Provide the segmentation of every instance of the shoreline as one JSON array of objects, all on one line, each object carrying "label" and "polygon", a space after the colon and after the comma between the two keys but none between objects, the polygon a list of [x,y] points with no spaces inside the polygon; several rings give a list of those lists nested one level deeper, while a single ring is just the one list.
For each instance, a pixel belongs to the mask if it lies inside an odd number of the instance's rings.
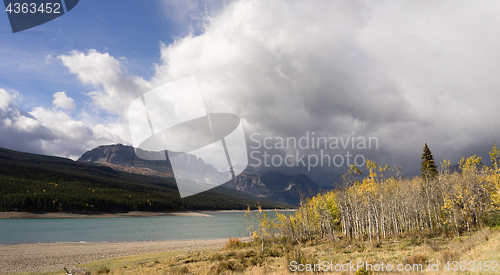
[{"label": "shoreline", "polygon": [[[213,213],[244,213],[247,211],[245,210],[209,210],[205,211],[199,211],[208,215],[212,214]],[[298,209],[277,209],[278,210],[277,211],[282,212],[283,211],[294,212]],[[261,210],[264,211],[268,213],[276,211],[276,209],[263,209]],[[252,214],[257,213],[260,211],[258,210],[250,210],[250,211]]]},{"label": "shoreline", "polygon": [[78,213],[56,212],[33,213],[29,212],[0,212],[0,219],[25,219],[48,218],[104,218],[127,217],[173,217],[177,216],[184,217],[210,217],[210,215],[198,212],[192,211],[168,212],[157,212],[135,211],[130,212],[114,213]]},{"label": "shoreline", "polygon": [[50,272],[62,270],[65,267],[71,269],[78,265],[85,264],[106,259],[162,252],[178,251],[194,249],[213,248],[223,246],[227,243],[227,239],[213,239],[211,240],[174,240],[166,241],[122,242],[92,243],[46,243],[26,244],[4,245],[0,246],[0,274],[27,272],[31,273],[40,272]]},{"label": "shoreline", "polygon": [[[158,212],[136,211],[113,213],[79,213],[57,212],[45,212],[41,213],[23,212],[0,212],[0,219],[30,219],[45,218],[49,219],[56,218],[104,218],[127,217],[211,217],[211,215],[205,213],[242,213],[247,210],[201,210],[199,211],[190,211],[168,212]],[[279,211],[294,211],[297,209],[276,209]],[[276,210],[274,209],[262,209],[267,212]],[[251,212],[255,212],[259,210],[251,210]]]}]

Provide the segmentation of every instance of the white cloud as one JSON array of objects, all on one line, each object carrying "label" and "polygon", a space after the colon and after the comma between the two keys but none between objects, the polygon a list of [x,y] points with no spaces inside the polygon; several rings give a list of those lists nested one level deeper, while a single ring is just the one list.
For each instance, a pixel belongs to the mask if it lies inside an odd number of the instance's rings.
[{"label": "white cloud", "polygon": [[92,100],[95,107],[110,114],[119,115],[123,115],[130,102],[142,93],[148,86],[144,87],[145,83],[141,78],[135,78],[128,75],[122,69],[119,61],[112,57],[107,53],[100,53],[95,50],[89,50],[87,54],[80,52],[74,51],[69,55],[62,55],[58,57],[69,70],[71,73],[75,74],[82,83],[91,85],[97,89],[87,94]]},{"label": "white cloud", "polygon": [[[99,124],[85,123],[75,119],[65,112],[58,110],[51,110],[41,107],[34,108],[30,112],[26,112],[18,108],[14,103],[12,99],[14,95],[0,88],[0,96],[3,108],[0,108],[0,142],[1,146],[15,150],[44,154],[61,156],[76,159],[80,157],[82,153],[99,145],[115,143],[123,143],[127,144],[127,140],[120,136],[128,137],[124,134],[125,125],[118,123],[113,123],[105,125]],[[5,98],[11,98],[5,106]]]},{"label": "white cloud", "polygon": [[102,54],[94,50],[89,50],[87,56],[83,53],[74,51],[68,56],[63,55],[59,56],[65,66],[69,68],[70,72],[76,74],[79,79],[82,83],[94,85],[94,87],[98,87],[101,85],[108,85],[111,83],[118,81],[119,77],[122,73],[122,71],[119,62],[109,55],[108,53]]},{"label": "white cloud", "polygon": [[54,99],[53,101],[53,105],[59,108],[67,109],[68,110],[72,110],[77,106],[74,104],[74,100],[66,95],[66,92],[62,91],[63,92],[57,92],[53,94]]},{"label": "white cloud", "polygon": [[0,89],[0,109],[4,111],[6,110],[9,105],[13,102],[15,98],[15,94],[11,94],[9,93],[5,90],[4,89]]}]

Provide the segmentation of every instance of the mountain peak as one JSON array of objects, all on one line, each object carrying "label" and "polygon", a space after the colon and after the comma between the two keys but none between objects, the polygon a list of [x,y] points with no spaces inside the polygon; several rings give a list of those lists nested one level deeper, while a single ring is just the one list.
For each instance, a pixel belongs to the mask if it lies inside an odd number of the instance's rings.
[{"label": "mountain peak", "polygon": [[110,145],[105,145],[99,146],[83,154],[77,161],[82,162],[98,164],[108,164],[117,165],[125,167],[143,168],[147,168],[166,173],[173,174],[172,169],[169,161],[156,161],[144,160],[136,156],[135,149],[131,146],[120,144],[114,144]]}]

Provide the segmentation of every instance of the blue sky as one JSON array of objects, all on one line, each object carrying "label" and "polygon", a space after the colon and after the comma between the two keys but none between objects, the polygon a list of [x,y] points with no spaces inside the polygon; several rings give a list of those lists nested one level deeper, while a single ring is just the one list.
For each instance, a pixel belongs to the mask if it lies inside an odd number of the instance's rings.
[{"label": "blue sky", "polygon": [[[248,145],[250,134],[258,133],[260,138],[301,137],[308,132],[327,137],[378,137],[380,148],[369,150],[350,150],[352,155],[358,154],[381,163],[406,167],[410,173],[417,174],[424,143],[429,145],[438,162],[447,157],[455,163],[462,157],[477,154],[487,159],[487,151],[494,141],[500,142],[500,128],[498,122],[500,97],[498,75],[500,39],[497,29],[500,24],[500,4],[495,0],[477,1],[454,0],[426,1],[313,0],[309,1],[223,0],[174,0],[82,1],[66,15],[40,26],[12,34],[6,13],[0,13],[0,147],[22,151],[77,158],[86,151],[100,145],[118,143],[131,144],[125,111],[132,100],[142,93],[164,83],[195,75],[208,112],[225,112],[235,114],[242,118]],[[331,174],[339,176],[347,171],[345,167],[316,167],[312,172],[305,168],[263,167],[264,170],[278,170],[291,174],[303,172],[327,185]],[[284,155],[294,151],[274,148],[267,153]],[[320,155],[318,149],[308,148],[300,153]],[[341,149],[327,152],[332,155],[348,153]]]},{"label": "blue sky", "polygon": [[147,78],[153,75],[153,63],[158,62],[160,53],[159,48],[160,42],[167,44],[171,43],[175,37],[186,33],[187,29],[183,23],[167,17],[166,7],[158,1],[133,1],[80,1],[77,7],[64,16],[37,27],[15,34],[11,32],[10,27],[6,13],[0,13],[1,68],[0,82],[4,88],[22,91],[23,97],[20,107],[28,109],[36,105],[50,106],[52,102],[52,93],[59,91],[67,91],[68,95],[74,98],[78,107],[82,107],[82,103],[86,100],[82,92],[88,92],[90,88],[80,84],[58,60],[47,61],[47,56],[55,57],[73,51],[85,51],[89,49],[95,49],[101,52],[107,52],[114,57],[126,57],[126,61],[122,63],[123,67],[135,75]]}]

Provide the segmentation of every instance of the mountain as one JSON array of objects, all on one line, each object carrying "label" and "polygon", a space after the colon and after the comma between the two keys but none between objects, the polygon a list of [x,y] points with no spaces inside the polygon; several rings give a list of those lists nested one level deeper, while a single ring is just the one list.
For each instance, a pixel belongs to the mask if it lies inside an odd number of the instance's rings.
[{"label": "mountain", "polygon": [[284,204],[253,196],[249,194],[226,188],[220,186],[208,191],[184,199],[180,198],[175,181],[170,178],[134,174],[118,171],[106,166],[77,162],[64,158],[24,153],[0,148],[0,211],[29,211],[56,212],[61,211],[70,212],[106,212],[141,211],[213,210],[220,209],[245,209],[249,204],[252,208],[258,204],[266,208],[283,208]]},{"label": "mountain", "polygon": [[238,176],[234,180],[223,185],[222,186],[253,194],[262,197],[284,202],[295,205],[299,205],[300,201],[316,195],[324,190],[321,188],[308,177],[304,174],[300,174],[291,176],[285,175],[278,172],[269,171],[262,174],[257,174],[243,173]]},{"label": "mountain", "polygon": [[[174,177],[172,168],[168,156],[165,156],[166,160],[146,160],[142,159],[137,156],[133,147],[119,144],[113,145],[105,145],[97,147],[83,154],[77,161],[81,162],[106,165],[116,170],[138,174],[159,176],[169,178]],[[211,165],[205,163],[202,159],[190,154],[183,154],[178,157],[177,165],[181,166],[182,170],[189,171],[189,178],[192,180],[202,184],[209,183],[221,178],[225,179],[227,177]],[[136,149],[143,152],[141,149]],[[161,152],[162,156],[165,153]]]},{"label": "mountain", "polygon": [[114,165],[117,170],[120,170],[126,168],[135,168],[135,170],[131,170],[132,173],[136,172],[136,173],[152,171],[163,173],[165,177],[173,177],[173,172],[169,161],[160,161],[144,160],[136,156],[134,148],[130,146],[125,146],[121,144],[114,145],[106,145],[97,147],[84,153],[77,161],[81,162],[97,164],[103,164],[107,166]]},{"label": "mountain", "polygon": [[[323,190],[307,176],[303,174],[289,176],[276,172],[268,172],[261,174],[256,173],[251,167],[247,167],[243,173],[238,176],[232,181],[226,183],[222,186],[251,194],[260,197],[288,203],[295,205],[299,205],[302,199],[314,196]],[[151,175],[169,178],[173,178],[173,172],[169,160],[158,161],[144,160],[136,156],[135,152],[133,147],[120,144],[110,145],[100,146],[84,153],[78,162],[82,162],[105,165],[111,167],[116,170],[145,175]],[[184,164],[191,171],[199,171],[199,181],[205,179],[208,175],[213,178],[220,176],[221,173],[210,165],[204,163],[202,159],[190,154],[186,154]]]}]

